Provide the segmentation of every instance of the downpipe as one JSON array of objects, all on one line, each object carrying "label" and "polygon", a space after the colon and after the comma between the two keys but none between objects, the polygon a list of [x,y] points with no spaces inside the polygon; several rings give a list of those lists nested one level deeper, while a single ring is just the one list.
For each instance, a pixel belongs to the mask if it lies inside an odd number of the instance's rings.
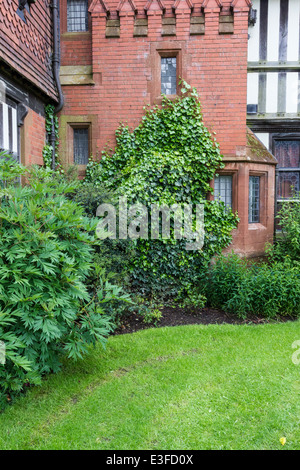
[{"label": "downpipe", "polygon": [[58,103],[54,111],[54,115],[52,116],[51,131],[49,138],[50,145],[52,146],[52,170],[55,170],[55,147],[56,143],[55,128],[55,122],[54,117],[62,108],[64,104],[64,97],[62,91],[59,75],[60,63],[60,32],[59,9],[59,0],[52,0],[52,12],[53,34],[53,45],[52,64],[53,76],[57,90],[58,94]]}]

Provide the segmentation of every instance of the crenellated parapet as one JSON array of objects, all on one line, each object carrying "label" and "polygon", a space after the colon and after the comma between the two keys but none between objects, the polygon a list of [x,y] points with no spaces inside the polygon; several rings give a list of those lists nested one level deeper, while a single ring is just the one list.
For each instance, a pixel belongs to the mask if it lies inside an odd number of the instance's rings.
[{"label": "crenellated parapet", "polygon": [[[213,32],[217,34],[235,34],[234,18],[241,15],[245,17],[248,13],[252,4],[250,0],[179,0],[172,1],[164,0],[131,0],[119,0],[118,3],[113,1],[93,0],[89,9],[92,19],[102,18],[102,28],[103,32],[103,21],[105,21],[105,38],[119,38],[123,32],[128,38],[128,34],[136,38],[140,37],[144,38],[154,33],[163,37],[181,37],[195,36]],[[131,24],[131,34],[127,29]],[[122,29],[122,20],[126,27]]]}]

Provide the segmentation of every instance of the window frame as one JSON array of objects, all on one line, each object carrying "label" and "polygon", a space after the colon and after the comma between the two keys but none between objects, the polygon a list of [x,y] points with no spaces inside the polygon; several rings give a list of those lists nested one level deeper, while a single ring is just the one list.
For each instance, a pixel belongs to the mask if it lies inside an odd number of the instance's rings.
[{"label": "window frame", "polygon": [[23,126],[25,117],[28,113],[28,107],[29,99],[28,94],[16,87],[11,83],[1,76],[0,79],[0,97],[2,102],[6,104],[6,100],[14,102],[16,111],[17,139],[17,151],[14,157],[17,161],[21,163],[24,158],[22,148],[22,143],[25,139],[24,130]]},{"label": "window frame", "polygon": [[84,2],[85,2],[86,9],[85,23],[85,29],[75,30],[69,30],[68,25],[68,8],[71,3],[72,2],[79,1],[77,0],[66,0],[66,5],[67,9],[66,14],[67,23],[67,27],[66,31],[69,33],[85,33],[89,31],[89,21],[88,6],[89,8],[88,0],[78,0]]},{"label": "window frame", "polygon": [[[254,228],[258,226],[262,226],[267,227],[267,211],[268,203],[267,205],[268,199],[268,172],[249,170],[248,185],[248,228]],[[259,222],[249,222],[249,196],[250,176],[260,176],[259,201]]]},{"label": "window frame", "polygon": [[186,53],[187,45],[185,41],[179,41],[165,40],[167,41],[151,42],[150,45],[150,55],[149,62],[152,72],[150,81],[148,83],[148,91],[150,94],[150,99],[151,105],[162,105],[161,86],[161,57],[176,57],[176,79],[177,83],[176,90],[176,95],[165,95],[171,100],[176,99],[180,94],[179,77],[185,80],[185,72],[187,68],[187,64],[190,56]]},{"label": "window frame", "polygon": [[[89,127],[89,153],[96,159],[98,155],[97,139],[99,130],[98,124],[98,115],[91,114],[87,115],[60,115],[59,138],[60,146],[59,150],[62,164],[66,167],[74,165],[73,156],[73,128],[82,126],[85,127]],[[80,177],[85,175],[86,165],[77,165],[78,173]]]},{"label": "window frame", "polygon": [[[3,104],[5,104],[7,108],[7,122],[5,126],[3,121],[3,125],[0,125],[2,131],[0,137],[0,150],[6,151],[18,162],[20,158],[20,134],[18,124],[18,102],[10,97],[6,96],[5,101],[0,100],[0,111],[3,118],[4,112]],[[4,141],[8,139],[8,147],[4,148]],[[16,111],[15,112],[15,118],[13,118],[13,114],[12,110]],[[7,131],[7,135],[5,137],[5,130]]]},{"label": "window frame", "polygon": [[[169,55],[161,54],[160,57],[160,82],[161,94],[163,94],[167,96],[168,98],[173,96],[178,96],[178,83],[179,79],[178,70],[178,54],[173,55],[175,54]],[[163,93],[162,90],[162,59],[173,59],[175,58],[176,60],[176,86],[175,84],[176,92],[174,93],[169,93],[171,94]]]},{"label": "window frame", "polygon": [[77,166],[78,167],[87,167],[85,166],[89,163],[88,162],[87,160],[87,164],[79,164],[75,162],[75,147],[74,149],[75,141],[75,135],[74,131],[80,129],[86,129],[88,132],[88,159],[90,158],[91,152],[91,134],[90,123],[87,124],[83,123],[77,123],[72,125],[73,137],[72,142],[73,140],[73,160],[72,164]]},{"label": "window frame", "polygon": [[[231,210],[233,213],[237,212],[238,208],[238,169],[226,169],[226,168],[223,170],[219,170],[216,172],[218,176],[231,176],[232,178],[232,203]],[[210,196],[209,194],[209,199],[214,200],[215,200],[215,195],[213,194]],[[215,177],[212,183],[213,190],[214,188]]]},{"label": "window frame", "polygon": [[[259,224],[261,221],[261,179],[260,175],[253,174],[249,174],[248,195],[248,224]],[[254,220],[250,220],[250,216],[251,214],[251,219],[253,218],[253,213],[250,212],[250,206],[251,208],[250,201],[250,183],[252,180],[252,178],[257,178],[258,180],[258,220]]]},{"label": "window frame", "polygon": [[[275,145],[276,141],[298,141],[300,144],[300,133],[271,133],[270,136],[270,146],[272,150],[273,155],[275,156]],[[299,167],[291,168],[293,167],[282,167],[276,166],[276,186],[275,191],[276,203],[286,201],[294,200],[294,198],[283,198],[278,196],[278,181],[280,172],[299,172],[299,196],[295,199],[300,200],[300,158],[299,160]]]},{"label": "window frame", "polygon": [[[67,24],[67,0],[61,0],[60,13],[60,27],[61,31],[62,39],[70,39],[70,40],[75,36],[79,39],[81,35],[83,38],[91,35],[91,16],[88,10],[87,16],[88,28],[86,31],[68,31]],[[89,9],[91,2],[91,0],[87,0],[87,8]]]},{"label": "window frame", "polygon": [[218,200],[216,197],[216,180],[217,178],[230,177],[231,179],[231,201],[231,202],[230,206],[229,207],[221,198],[220,196],[219,201],[220,199],[223,203],[224,202],[226,209],[228,206],[231,210],[232,212],[233,208],[233,203],[234,185],[233,183],[234,179],[234,175],[231,173],[221,173],[219,172],[217,177],[214,178],[214,200]]},{"label": "window frame", "polygon": [[79,129],[81,128],[88,129],[89,154],[90,157],[91,153],[92,153],[91,148],[92,148],[91,143],[91,122],[68,122],[67,125],[67,155],[66,163],[70,166],[74,165],[78,168],[79,174],[83,171],[85,171],[86,165],[84,165],[76,164],[74,160],[74,129]]},{"label": "window frame", "polygon": [[161,59],[164,58],[176,58],[176,92],[177,93],[173,94],[166,95],[169,99],[176,98],[179,94],[179,76],[180,78],[179,67],[181,70],[181,50],[179,49],[173,49],[169,50],[163,49],[157,51],[159,56],[159,91],[160,99],[162,94],[161,71]]}]

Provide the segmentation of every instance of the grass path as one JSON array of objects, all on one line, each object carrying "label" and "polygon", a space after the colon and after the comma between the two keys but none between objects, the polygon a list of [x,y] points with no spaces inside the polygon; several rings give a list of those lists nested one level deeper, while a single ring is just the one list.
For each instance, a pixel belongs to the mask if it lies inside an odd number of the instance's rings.
[{"label": "grass path", "polygon": [[[61,373],[47,378],[41,387],[35,388],[0,415],[0,449],[149,449],[153,450],[216,449],[300,449],[300,365],[292,363],[292,343],[300,338],[300,321],[277,324],[251,325],[195,325],[179,327],[150,329],[129,335],[111,337],[105,351],[98,347],[80,363],[66,365]],[[287,440],[284,448],[279,440],[283,435]]]}]

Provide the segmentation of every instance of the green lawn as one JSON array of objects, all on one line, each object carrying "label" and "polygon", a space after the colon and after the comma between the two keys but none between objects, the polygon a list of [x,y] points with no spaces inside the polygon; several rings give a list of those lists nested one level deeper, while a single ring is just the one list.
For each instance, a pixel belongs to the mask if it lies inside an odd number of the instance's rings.
[{"label": "green lawn", "polygon": [[[81,362],[66,365],[61,373],[47,378],[42,387],[35,388],[0,415],[0,449],[137,449],[164,450],[203,449],[300,449],[300,365],[292,363],[292,343],[300,338],[300,321],[294,322],[258,325],[196,325],[179,327],[150,329],[133,334],[113,337],[109,339],[106,352],[99,347]],[[279,441],[281,437],[287,437],[284,448]]]}]

